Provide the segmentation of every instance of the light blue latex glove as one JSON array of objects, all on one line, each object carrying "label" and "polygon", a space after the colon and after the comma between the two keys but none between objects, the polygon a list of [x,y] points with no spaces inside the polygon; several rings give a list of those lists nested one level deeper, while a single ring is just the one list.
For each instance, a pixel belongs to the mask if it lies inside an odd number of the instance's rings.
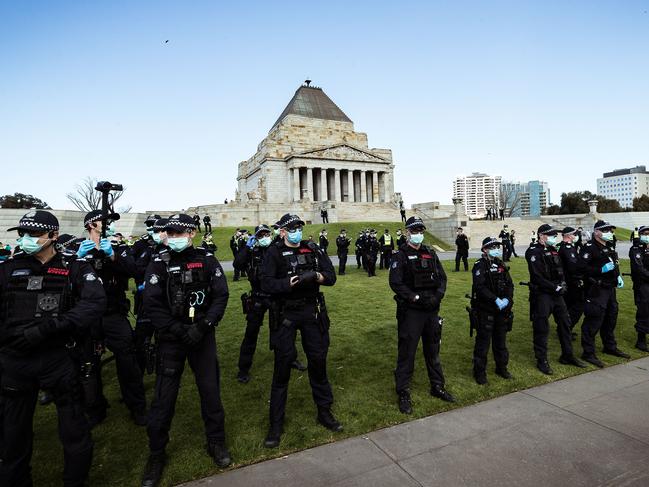
[{"label": "light blue latex glove", "polygon": [[601,271],[602,273],[606,273],[611,271],[614,270],[615,266],[616,265],[612,262],[608,262],[602,266]]},{"label": "light blue latex glove", "polygon": [[145,286],[144,284],[141,284],[137,286],[137,288],[138,292],[142,292],[143,291]]},{"label": "light blue latex glove", "polygon": [[510,302],[508,298],[504,298],[500,301],[504,304],[504,308],[503,309],[507,307],[508,306]]},{"label": "light blue latex glove", "polygon": [[500,309],[498,310],[503,310],[506,306],[505,300],[499,299],[501,298],[496,298],[495,302],[497,307]]},{"label": "light blue latex glove", "polygon": [[617,283],[617,288],[623,288],[624,286],[624,281],[621,276],[618,276]]},{"label": "light blue latex glove", "polygon": [[254,236],[252,236],[247,240],[246,245],[248,248],[252,248],[254,246],[256,242],[256,237]]},{"label": "light blue latex glove", "polygon": [[77,251],[77,256],[81,258],[85,257],[91,250],[95,248],[95,242],[91,240],[84,240],[80,245],[78,250]]},{"label": "light blue latex glove", "polygon": [[113,254],[113,249],[110,241],[106,238],[100,240],[100,249],[104,252],[107,257],[111,257]]}]

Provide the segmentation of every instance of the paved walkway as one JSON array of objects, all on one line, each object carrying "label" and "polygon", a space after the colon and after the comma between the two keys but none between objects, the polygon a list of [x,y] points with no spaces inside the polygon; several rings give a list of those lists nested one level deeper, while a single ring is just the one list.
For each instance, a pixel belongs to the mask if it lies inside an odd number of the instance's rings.
[{"label": "paved walkway", "polygon": [[292,487],[411,486],[644,486],[649,486],[649,357],[585,374],[466,407],[329,444],[189,483],[184,487],[225,486],[229,487],[270,486]]}]

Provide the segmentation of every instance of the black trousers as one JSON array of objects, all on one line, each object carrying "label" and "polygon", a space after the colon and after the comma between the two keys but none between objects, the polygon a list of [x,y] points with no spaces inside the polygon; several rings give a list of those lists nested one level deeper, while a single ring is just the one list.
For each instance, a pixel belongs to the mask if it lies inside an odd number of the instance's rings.
[{"label": "black trousers", "polygon": [[491,313],[479,310],[478,315],[479,323],[476,336],[473,355],[473,362],[474,372],[485,372],[487,364],[487,360],[490,343],[491,342],[495,363],[497,369],[506,369],[509,361],[509,355],[506,343],[506,338],[508,330],[508,324],[505,316],[500,313]]},{"label": "black trousers", "polygon": [[158,351],[158,363],[154,397],[152,401],[147,429],[150,451],[155,454],[164,451],[169,439],[169,432],[174,414],[180,383],[186,359],[193,372],[200,398],[201,414],[204,424],[206,437],[208,443],[225,441],[224,419],[225,415],[220,396],[220,377],[214,330],[210,329],[196,347],[190,348],[177,341],[160,340]]},{"label": "black trousers", "polygon": [[26,356],[18,357],[4,354],[0,355],[2,374],[3,436],[0,469],[0,486],[31,487],[32,483],[30,466],[33,444],[33,420],[39,389],[48,390],[53,396],[57,411],[59,438],[63,446],[64,459],[63,486],[85,486],[92,459],[93,444],[88,423],[84,415],[77,369],[66,348],[58,347],[50,349],[44,349]]},{"label": "black trousers", "polygon": [[358,250],[356,250],[355,253],[356,258],[357,268],[361,269],[361,266],[365,267],[365,265],[363,259],[363,255],[362,251]]},{"label": "black trousers", "polygon": [[581,330],[581,341],[584,355],[595,355],[595,336],[599,333],[605,350],[615,350],[617,345],[614,333],[617,322],[618,310],[618,304],[616,298],[616,292],[615,288],[608,288],[592,287],[587,294],[584,309],[584,318]]},{"label": "black trousers", "polygon": [[503,246],[502,244],[503,250],[503,261],[505,261],[505,262],[510,260],[512,254],[511,249],[511,245],[509,241],[507,240],[508,241],[503,241]]},{"label": "black trousers", "polygon": [[248,312],[246,318],[247,322],[244,337],[241,344],[238,365],[239,370],[246,373],[250,370],[253,362],[253,357],[256,350],[259,331],[263,324],[265,315],[271,304],[269,299],[258,298],[253,295],[252,311]]},{"label": "black trousers", "polygon": [[395,377],[395,384],[397,393],[408,390],[414,370],[415,358],[418,345],[421,339],[424,358],[429,379],[431,385],[438,385],[443,387],[445,382],[439,356],[442,330],[438,310],[422,310],[410,308],[398,308],[397,314],[398,336],[398,352],[396,368],[394,373]]},{"label": "black trousers", "polygon": [[[102,320],[102,329],[105,339],[105,345],[115,356],[117,375],[123,400],[129,410],[137,412],[144,412],[146,408],[146,402],[143,381],[143,373],[138,363],[133,330],[126,316],[118,313],[105,315]],[[103,387],[100,379],[98,395],[103,398]],[[100,367],[96,367],[96,371],[100,374]]]},{"label": "black trousers", "polygon": [[376,276],[376,266],[377,254],[367,253],[366,255],[365,253],[365,258],[367,265],[366,269],[368,273],[368,276]]},{"label": "black trousers", "polygon": [[339,275],[341,275],[345,274],[346,265],[348,256],[347,252],[341,253],[343,252],[339,253],[338,252],[339,264]]},{"label": "black trousers", "polygon": [[204,222],[205,232],[203,233],[207,233],[212,232],[212,228],[211,223],[206,222],[205,224]]},{"label": "black trousers", "polygon": [[638,333],[649,333],[649,284],[642,283],[637,285],[634,282],[634,298],[636,306],[636,321],[635,328]]},{"label": "black trousers", "polygon": [[568,309],[568,313],[570,318],[571,328],[574,328],[581,318],[584,310],[584,300],[585,302],[583,288],[577,286],[569,283],[568,287],[568,291],[564,296],[564,300]]},{"label": "black trousers", "polygon": [[271,424],[283,424],[287,399],[288,387],[291,371],[291,364],[297,357],[297,351],[295,346],[296,334],[299,329],[302,342],[302,346],[308,361],[308,373],[313,399],[317,406],[330,407],[333,402],[333,395],[326,368],[329,345],[329,331],[321,328],[316,320],[315,305],[308,305],[300,310],[285,310],[283,321],[271,333],[271,347],[274,352],[274,367],[270,399],[270,408],[269,415]]},{"label": "black trousers", "polygon": [[468,251],[462,250],[458,250],[457,252],[456,250],[455,263],[455,270],[459,272],[460,265],[460,261],[462,261],[464,266],[464,270],[468,272]]},{"label": "black trousers", "polygon": [[549,320],[550,316],[554,317],[557,327],[557,332],[562,351],[562,356],[568,357],[573,355],[570,320],[565,302],[562,296],[543,293],[537,293],[532,296],[530,304],[531,315],[533,330],[533,339],[534,353],[537,361],[547,360],[547,346],[550,327]]},{"label": "black trousers", "polygon": [[380,256],[380,263],[379,268],[381,269],[385,268],[387,269],[390,267],[392,251],[390,248],[387,248],[382,250]]}]

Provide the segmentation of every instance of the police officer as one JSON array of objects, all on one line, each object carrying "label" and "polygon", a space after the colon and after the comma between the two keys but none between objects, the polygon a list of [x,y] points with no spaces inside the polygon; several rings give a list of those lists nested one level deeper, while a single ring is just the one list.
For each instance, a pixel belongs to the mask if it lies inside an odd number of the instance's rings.
[{"label": "police officer", "polygon": [[355,254],[357,265],[357,269],[360,269],[362,265],[365,269],[365,263],[363,257],[364,248],[365,232],[360,230],[358,237],[355,241]]},{"label": "police officer", "polygon": [[508,225],[504,225],[499,235],[500,240],[501,239],[503,250],[503,260],[506,262],[510,260],[511,254],[511,247],[510,235]]},{"label": "police officer", "polygon": [[210,216],[206,214],[203,218],[204,228],[204,233],[212,233],[211,218]]},{"label": "police officer", "polygon": [[326,371],[326,359],[329,346],[329,321],[320,285],[331,286],[336,282],[335,271],[329,257],[321,251],[317,245],[302,241],[302,230],[304,223],[297,215],[285,214],[279,223],[283,240],[269,248],[262,263],[261,289],[272,295],[273,317],[270,332],[271,347],[275,357],[270,402],[270,427],[264,443],[266,447],[273,448],[279,446],[284,421],[291,365],[297,355],[295,344],[296,334],[300,330],[304,350],[308,360],[308,372],[313,398],[318,410],[317,421],[325,427],[333,431],[341,431],[342,427],[331,412],[333,395]]},{"label": "police officer", "polygon": [[548,318],[552,315],[557,325],[557,332],[562,351],[559,362],[566,365],[572,365],[582,368],[586,366],[575,357],[572,348],[570,320],[565,302],[563,298],[567,290],[566,278],[561,260],[556,249],[560,242],[557,230],[548,224],[543,224],[537,229],[538,240],[536,244],[530,246],[526,251],[525,257],[527,261],[530,275],[530,313],[533,329],[533,343],[537,369],[547,375],[553,374],[547,356],[547,344],[550,326]]},{"label": "police officer", "polygon": [[455,242],[456,246],[455,267],[455,272],[459,272],[460,264],[461,259],[464,265],[464,270],[468,272],[468,263],[469,245],[469,241],[467,237],[463,232],[462,227],[458,227],[457,232],[456,240]]},{"label": "police officer", "polygon": [[636,348],[645,352],[649,352],[647,345],[646,336],[649,330],[649,227],[644,225],[636,228],[635,233],[636,237],[633,242],[633,246],[630,248],[629,255],[633,284],[634,298],[636,306],[636,322],[635,327],[637,334]]},{"label": "police officer", "polygon": [[347,263],[348,251],[351,241],[347,236],[345,229],[341,229],[341,234],[336,238],[337,254],[339,261],[339,275],[345,275],[346,263]]},{"label": "police officer", "polygon": [[[567,285],[567,290],[564,299],[569,313],[571,328],[572,331],[583,315],[584,303],[584,278],[579,257],[579,253],[576,246],[579,241],[579,235],[577,230],[573,227],[567,226],[562,231],[563,240],[560,244],[558,252],[562,262]],[[576,334],[571,332],[571,339],[576,339]]]},{"label": "police officer", "polygon": [[618,256],[613,247],[615,226],[603,220],[598,220],[594,226],[592,239],[585,244],[580,254],[584,270],[585,280],[585,292],[584,319],[582,325],[581,339],[583,351],[583,359],[598,367],[603,367],[603,364],[595,354],[595,336],[599,333],[602,340],[604,353],[623,358],[631,358],[628,354],[618,348],[614,333],[617,322],[618,306],[615,289],[624,287],[624,282],[620,274]]},{"label": "police officer", "polygon": [[329,241],[327,237],[328,233],[326,229],[322,229],[319,235],[319,245],[321,250],[325,253],[327,253],[328,245],[329,245]]},{"label": "police officer", "polygon": [[388,229],[386,228],[383,235],[379,239],[379,243],[381,251],[379,268],[382,269],[384,268],[389,269],[391,257],[394,250],[394,241]]},{"label": "police officer", "polygon": [[201,230],[201,221],[200,216],[196,213],[193,218],[195,224],[198,232],[202,231]]},{"label": "police officer", "polygon": [[213,238],[211,233],[208,233],[203,235],[201,243],[201,247],[210,252],[214,254],[216,253],[217,249],[217,245],[214,243]]},{"label": "police officer", "polygon": [[371,229],[367,238],[365,242],[364,248],[365,254],[365,259],[367,263],[367,267],[368,277],[376,277],[376,263],[380,249],[380,245],[376,237],[376,230]]},{"label": "police officer", "polygon": [[[88,239],[80,244],[77,255],[88,260],[101,278],[107,297],[107,308],[102,320],[94,325],[92,332],[97,339],[104,338],[106,347],[115,355],[117,374],[124,403],[130,410],[132,419],[137,425],[144,426],[146,422],[146,404],[141,370],[137,360],[133,330],[127,317],[131,307],[126,295],[129,279],[137,274],[136,264],[129,247],[123,244],[115,245],[107,238],[101,238],[103,224],[101,210],[93,210],[84,216],[84,226],[88,233]],[[97,354],[93,372],[99,376],[99,389],[95,398],[86,398],[89,417],[92,425],[102,421],[106,416],[107,403],[102,390],[100,358]],[[105,233],[110,238],[114,233],[114,221],[119,220],[119,214],[109,214],[108,219],[109,224]]]},{"label": "police officer", "polygon": [[220,397],[219,365],[216,352],[215,329],[224,315],[229,295],[226,280],[221,266],[213,254],[201,248],[196,248],[191,244],[197,231],[192,217],[186,214],[171,215],[166,226],[168,248],[155,257],[147,269],[145,279],[144,308],[156,329],[159,359],[156,374],[155,394],[151,406],[147,429],[150,453],[142,481],[142,487],[156,486],[160,480],[166,461],[165,449],[169,439],[169,432],[175,409],[175,405],[186,360],[193,371],[201,402],[201,409],[207,440],[207,452],[222,469],[231,463],[230,455],[225,445],[224,412]]},{"label": "police officer", "polygon": [[399,248],[408,242],[406,237],[399,228],[396,232],[397,240],[396,247]]},{"label": "police officer", "polygon": [[414,216],[407,219],[406,228],[408,236],[408,243],[402,246],[393,256],[389,278],[390,287],[394,292],[397,303],[398,353],[395,375],[396,390],[400,412],[411,415],[412,407],[409,386],[413,374],[415,357],[419,341],[421,340],[425,362],[431,387],[430,394],[445,401],[454,402],[455,398],[445,390],[445,381],[439,357],[442,328],[442,320],[439,316],[440,305],[446,290],[447,278],[439,259],[433,250],[423,244],[425,227],[423,220]]},{"label": "police officer", "polygon": [[97,275],[87,263],[78,259],[65,260],[56,248],[59,226],[57,218],[47,211],[35,210],[24,215],[17,226],[7,231],[18,230],[22,251],[9,260],[0,264],[0,369],[2,373],[1,397],[2,403],[3,435],[0,456],[0,486],[32,486],[30,463],[33,443],[32,423],[39,387],[52,394],[57,408],[59,437],[63,446],[64,465],[63,482],[65,486],[85,486],[91,464],[93,447],[89,425],[83,414],[81,389],[77,369],[72,361],[68,347],[73,346],[76,336],[86,335],[91,324],[101,316],[106,304],[105,294]]},{"label": "police officer", "polygon": [[507,267],[502,260],[502,251],[500,242],[493,237],[486,237],[482,243],[482,256],[475,264],[472,271],[473,277],[472,304],[477,315],[477,332],[473,356],[473,373],[475,381],[480,385],[487,384],[486,368],[489,345],[491,340],[496,368],[496,374],[505,379],[510,379],[511,375],[507,368],[509,355],[506,344],[506,333],[511,330],[513,319],[513,283]]}]

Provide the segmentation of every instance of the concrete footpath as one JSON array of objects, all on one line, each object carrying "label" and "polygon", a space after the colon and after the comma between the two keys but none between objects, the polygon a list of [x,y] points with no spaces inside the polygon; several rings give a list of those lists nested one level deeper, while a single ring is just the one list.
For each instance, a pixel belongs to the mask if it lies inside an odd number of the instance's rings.
[{"label": "concrete footpath", "polygon": [[649,357],[512,394],[471,406],[443,413],[224,473],[184,485],[188,487],[211,486],[243,487],[256,486],[308,487],[395,486],[645,486],[649,486]]}]

